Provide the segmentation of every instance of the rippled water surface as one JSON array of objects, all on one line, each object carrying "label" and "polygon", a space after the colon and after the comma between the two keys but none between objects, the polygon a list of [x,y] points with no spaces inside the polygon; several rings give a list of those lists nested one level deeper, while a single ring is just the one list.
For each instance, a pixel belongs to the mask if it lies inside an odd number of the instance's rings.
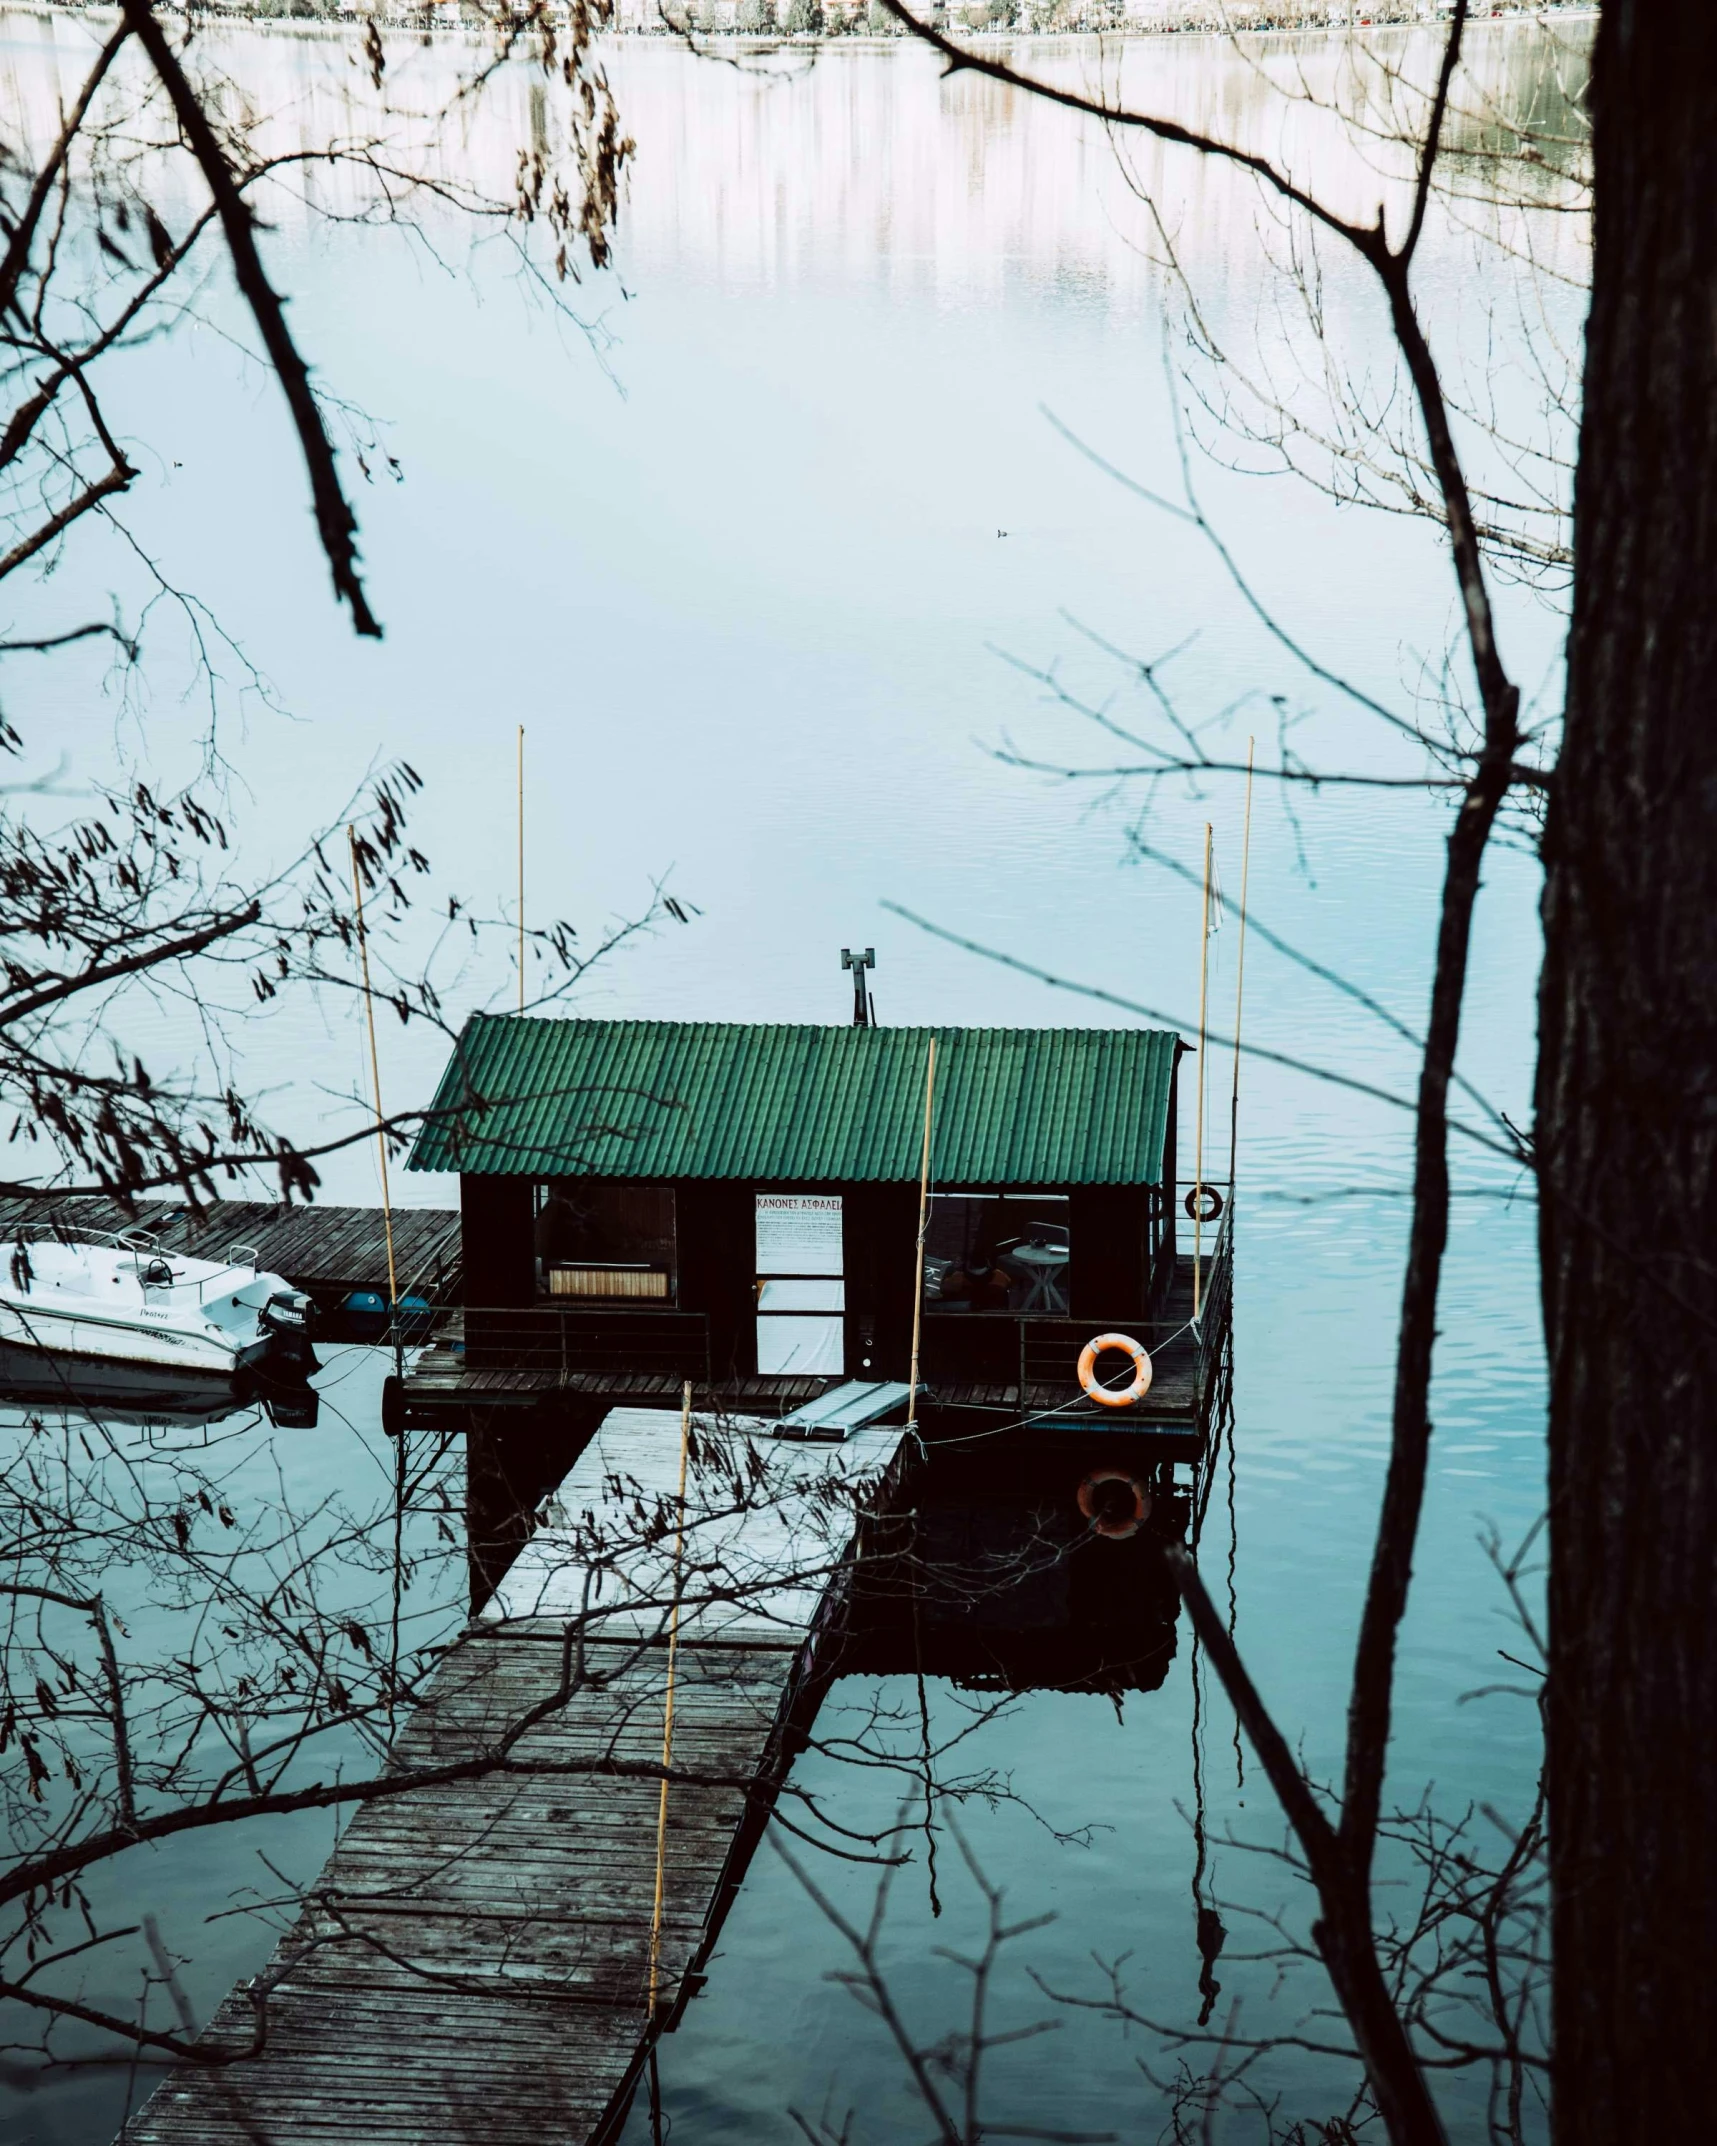
[{"label": "rippled water surface", "polygon": [[[1185,647],[1165,676],[1220,758],[1275,753],[1282,721],[1313,766],[1421,767],[1263,633],[1208,550],[1079,452],[1069,433],[1147,485],[1179,494],[1173,385],[1185,347],[1140,205],[1100,132],[884,47],[847,50],[775,79],[636,43],[611,59],[639,156],[619,278],[574,293],[600,348],[520,288],[503,246],[432,226],[427,243],[281,211],[270,246],[326,380],[380,422],[405,480],[361,489],[365,549],[387,641],[356,647],[328,604],[281,422],[265,385],[211,337],[138,354],[127,422],[155,447],[137,521],[270,678],[279,702],[226,718],[243,843],[278,856],[380,757],[405,753],[427,776],[420,831],[444,884],[499,904],[512,883],[514,731],[527,725],[530,908],[591,919],[636,908],[658,874],[702,913],[614,961],[586,995],[587,1011],[704,1018],[841,1019],[840,947],[874,943],[882,1020],[1053,1023],[1115,1016],[910,925],[887,902],[1057,975],[1100,985],[1195,1027],[1199,896],[1124,844],[1147,804],[1151,842],[1194,868],[1210,821],[1228,913],[1213,943],[1213,1005],[1232,1009],[1242,800],[1236,783],[1070,782],[1003,757],[1103,769],[1139,756],[1054,699],[1022,664],[1133,721],[1145,711],[1125,662]],[[1005,1777],[1012,1794],[951,1813],[971,1856],[1019,1918],[1054,1917],[1009,1947],[996,1978],[997,2023],[1055,2028],[995,2054],[984,2107],[992,2123],[1153,2138],[1165,2121],[1163,2042],[1057,2000],[1097,1995],[1116,1959],[1139,2012],[1170,2027],[1197,2018],[1193,1819],[1208,1835],[1207,1889],[1230,1906],[1217,2023],[1289,2025],[1318,1993],[1241,1959],[1270,1937],[1245,1908],[1310,1918],[1270,1848],[1281,1825],[1183,1624],[1163,1688],[1126,1698],[1031,1694],[976,1727],[960,1763]],[[1317,1774],[1337,1771],[1353,1631],[1380,1485],[1405,1218],[1406,1114],[1259,1057],[1242,1076],[1234,1433],[1202,1542],[1254,1676]],[[1520,1537],[1541,1506],[1541,1384],[1532,1209],[1495,1155],[1463,1147],[1438,1364],[1434,1471],[1403,1661],[1391,1793],[1521,1812],[1536,1768],[1530,1709],[1506,1696],[1465,1699],[1518,1643],[1480,1536]],[[710,1982],[662,2053],[663,2107],[682,2141],[789,2140],[793,2107],[879,2141],[925,2130],[879,2027],[837,1982],[844,1942],[766,1845],[730,1920]],[[1433,535],[1414,522],[1338,510],[1308,487],[1217,468],[1193,455],[1199,492],[1260,595],[1323,660],[1403,708],[1454,632],[1452,580]],[[1422,794],[1259,788],[1250,878],[1255,913],[1412,1024],[1421,1017],[1444,819]],[[1490,1102],[1522,1121],[1530,1095],[1537,872],[1525,847],[1497,851],[1485,887],[1462,1065]],[[1249,184],[1152,155],[1134,176],[1165,191],[1184,268],[1217,334],[1268,339],[1279,237]],[[1413,1054],[1373,1017],[1253,940],[1246,973],[1249,1040],[1406,1095]],[[921,2031],[961,2013],[981,1902],[951,1830],[939,1835],[937,1918],[921,1853],[894,1885],[884,1955]],[[340,1123],[363,1067],[346,1008],[255,1019],[242,1033],[247,1069],[298,1126]],[[93,768],[116,744],[171,762],[195,721],[165,687],[140,721],[64,670],[9,707],[28,736],[58,735]],[[1275,126],[1252,60],[1186,38],[1128,48],[1132,77],[1212,125]],[[271,107],[319,114],[345,92],[335,47],[253,36],[232,50]],[[1509,282],[1439,228],[1421,285],[1432,328],[1458,346]],[[93,2143],[110,2130],[124,2087],[110,2078],[51,2086],[8,2109],[8,2137]],[[125,1879],[192,1931],[248,1879],[222,1857],[161,1859]],[[76,28],[11,17],[0,58],[5,95],[38,112]],[[1322,293],[1331,333],[1356,368],[1386,361],[1378,300],[1335,256]],[[1555,605],[1507,590],[1502,624],[1516,672],[1555,706]],[[800,1774],[856,1827],[887,1820],[900,1783],[809,1752]],[[1351,2084],[1341,2065],[1289,2051],[1263,2073],[1288,2117],[1335,2114]],[[199,2003],[265,1956],[268,1932],[229,1917],[197,1936]],[[1558,61],[1527,29],[1497,27],[1480,58],[1501,90]],[[392,1097],[424,1095],[441,1047],[415,1031],[383,1037]],[[1381,186],[1366,152],[1306,134],[1320,180],[1361,200]],[[293,1463],[335,1481],[366,1449],[327,1418]],[[824,1730],[875,1699],[917,1709],[908,1680],[847,1679],[827,1704]],[[817,1875],[843,1913],[867,1913],[875,1871],[829,1862]],[[55,603],[101,593],[123,569],[93,553],[67,565]],[[506,110],[456,153],[504,174],[513,139]],[[511,976],[452,972],[450,1004],[508,1003]],[[273,1849],[307,1875],[324,1841],[307,1828]],[[1456,2133],[1483,2136],[1480,2099],[1451,2087]],[[938,1731],[975,1699],[932,1680]],[[351,1161],[332,1189],[371,1199],[368,1163]],[[1228,1060],[1213,1054],[1213,1117],[1226,1127]],[[1547,300],[1558,335],[1577,336],[1577,298]],[[368,1425],[372,1379],[353,1371],[349,1411]]]}]

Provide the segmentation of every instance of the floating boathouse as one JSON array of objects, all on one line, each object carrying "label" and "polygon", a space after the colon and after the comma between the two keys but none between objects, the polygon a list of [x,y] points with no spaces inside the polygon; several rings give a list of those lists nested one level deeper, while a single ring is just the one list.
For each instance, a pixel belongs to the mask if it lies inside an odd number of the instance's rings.
[{"label": "floating boathouse", "polygon": [[[1227,1359],[1231,1204],[1176,1179],[1178,1037],[1144,1030],[911,1030],[519,1019],[472,1022],[444,1077],[411,1166],[459,1173],[464,1304],[395,1391],[399,1423],[464,1429],[474,1618],[438,1669],[394,1756],[424,1780],[360,1810],[265,1971],[227,1997],[202,2038],[203,2063],[178,2066],[125,2131],[126,2146],[316,2145],[359,2137],[414,2143],[469,2123],[490,2139],[612,2146],[655,2043],[699,1988],[738,1886],[825,1684],[840,1665],[948,1676],[979,1689],[1152,1690],[1175,1652],[1176,1595],[1156,1543],[1197,1528],[1214,1470],[1201,1466]],[[1149,1391],[1115,1408],[1081,1389],[1079,1354],[1107,1333],[1150,1351]],[[925,1454],[904,1419],[915,1352]]]},{"label": "floating boathouse", "polygon": [[[459,1174],[464,1314],[405,1381],[406,1422],[450,1421],[471,1406],[536,1405],[556,1395],[609,1406],[667,1398],[689,1379],[703,1399],[766,1415],[802,1409],[837,1383],[906,1380],[918,1328],[922,1420],[929,1436],[952,1411],[1070,1416],[1095,1429],[1153,1433],[1195,1458],[1228,1323],[1229,1215],[1188,1216],[1226,1203],[1177,1182],[1179,1037],[1157,1030],[908,1028],[477,1017],[460,1036],[409,1167]],[[1152,1390],[1131,1409],[1100,1408],[1081,1392],[1075,1370],[1084,1343],[1109,1330],[1133,1336],[1154,1358]]]}]

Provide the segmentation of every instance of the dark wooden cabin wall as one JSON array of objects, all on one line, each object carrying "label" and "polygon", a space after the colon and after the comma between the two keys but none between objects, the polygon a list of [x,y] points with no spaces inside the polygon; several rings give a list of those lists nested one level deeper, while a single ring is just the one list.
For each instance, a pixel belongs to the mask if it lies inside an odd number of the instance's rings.
[{"label": "dark wooden cabin wall", "polygon": [[478,1308],[530,1305],[535,1299],[534,1209],[532,1182],[524,1177],[461,1175],[461,1228],[465,1302]]},{"label": "dark wooden cabin wall", "polygon": [[1096,1319],[1136,1318],[1146,1311],[1149,1292],[1149,1189],[1135,1186],[1073,1187],[1070,1192],[1069,1226],[1070,1238],[1069,1298],[1071,1315]]},{"label": "dark wooden cabin wall", "polygon": [[675,1186],[680,1308],[708,1315],[711,1374],[717,1381],[756,1374],[755,1227],[754,1189],[750,1184],[719,1181],[685,1181]]},{"label": "dark wooden cabin wall", "polygon": [[[756,1375],[755,1186],[748,1182],[684,1181],[671,1188],[650,1188],[651,1214],[673,1215],[671,1240],[663,1229],[661,1251],[678,1250],[678,1308],[708,1317],[711,1374],[717,1381]],[[840,1193],[843,1201],[847,1309],[846,1351],[850,1377],[905,1378],[909,1373],[918,1188],[910,1183],[775,1188]],[[1069,1201],[1071,1314],[1099,1319],[1142,1317],[1152,1308],[1151,1187],[1071,1187]],[[460,1180],[466,1303],[477,1306],[529,1305],[536,1300],[533,1186],[527,1178],[467,1175]],[[1156,1281],[1172,1278],[1178,1208],[1174,1195],[1178,1103],[1171,1092],[1165,1152],[1165,1206]],[[634,1206],[638,1188],[600,1187],[599,1192],[624,1193]]]},{"label": "dark wooden cabin wall", "polygon": [[860,1379],[906,1379],[910,1366],[919,1194],[916,1185],[866,1183],[842,1187],[847,1306],[846,1353],[848,1376]]}]

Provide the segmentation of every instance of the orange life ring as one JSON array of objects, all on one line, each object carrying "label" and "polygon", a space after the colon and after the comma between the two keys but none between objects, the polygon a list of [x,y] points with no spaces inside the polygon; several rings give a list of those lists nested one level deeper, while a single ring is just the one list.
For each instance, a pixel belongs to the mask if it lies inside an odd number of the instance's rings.
[{"label": "orange life ring", "polygon": [[[1150,1388],[1153,1376],[1152,1360],[1141,1344],[1133,1338],[1117,1333],[1105,1333],[1088,1342],[1080,1353],[1077,1370],[1078,1379],[1085,1393],[1101,1405],[1115,1408],[1131,1406],[1143,1398]],[[1100,1353],[1111,1348],[1129,1356],[1135,1366],[1132,1384],[1125,1388],[1107,1387],[1097,1379],[1095,1365]]]},{"label": "orange life ring", "polygon": [[[1078,1487],[1077,1500],[1080,1512],[1090,1522],[1094,1533],[1107,1539],[1123,1540],[1134,1536],[1151,1512],[1150,1495],[1137,1479],[1118,1469],[1098,1469],[1087,1475]],[[1131,1513],[1124,1512],[1124,1500],[1117,1499],[1113,1493],[1103,1494],[1103,1486],[1119,1484],[1130,1494]]]}]

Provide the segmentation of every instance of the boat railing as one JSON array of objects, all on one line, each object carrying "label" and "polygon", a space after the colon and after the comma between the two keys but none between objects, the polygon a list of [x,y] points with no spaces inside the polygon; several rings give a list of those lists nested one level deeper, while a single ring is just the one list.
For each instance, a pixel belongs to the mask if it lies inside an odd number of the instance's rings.
[{"label": "boat railing", "polygon": [[[22,1221],[6,1232],[2,1241],[15,1244],[56,1243],[65,1246],[94,1246],[122,1253],[137,1263],[139,1279],[147,1282],[143,1262],[169,1259],[157,1234],[138,1226],[117,1232],[88,1228],[70,1229],[50,1218],[44,1221]],[[226,1263],[198,1276],[169,1277],[149,1285],[163,1289],[194,1289],[199,1305],[211,1295],[226,1292],[233,1272],[241,1270],[253,1275],[260,1271],[260,1253],[256,1247],[240,1243],[230,1246]]]},{"label": "boat railing", "polygon": [[159,1237],[138,1227],[119,1232],[80,1227],[74,1230],[52,1220],[18,1222],[7,1230],[3,1241],[15,1243],[50,1242],[68,1246],[89,1244],[118,1249],[139,1256],[152,1256],[160,1251]]},{"label": "boat railing", "polygon": [[244,1271],[253,1276],[260,1271],[260,1255],[257,1249],[247,1244],[235,1244],[229,1247],[226,1263],[215,1268],[214,1272],[195,1278],[199,1304],[205,1302],[210,1294],[224,1294],[229,1286],[229,1279],[235,1271]]}]

